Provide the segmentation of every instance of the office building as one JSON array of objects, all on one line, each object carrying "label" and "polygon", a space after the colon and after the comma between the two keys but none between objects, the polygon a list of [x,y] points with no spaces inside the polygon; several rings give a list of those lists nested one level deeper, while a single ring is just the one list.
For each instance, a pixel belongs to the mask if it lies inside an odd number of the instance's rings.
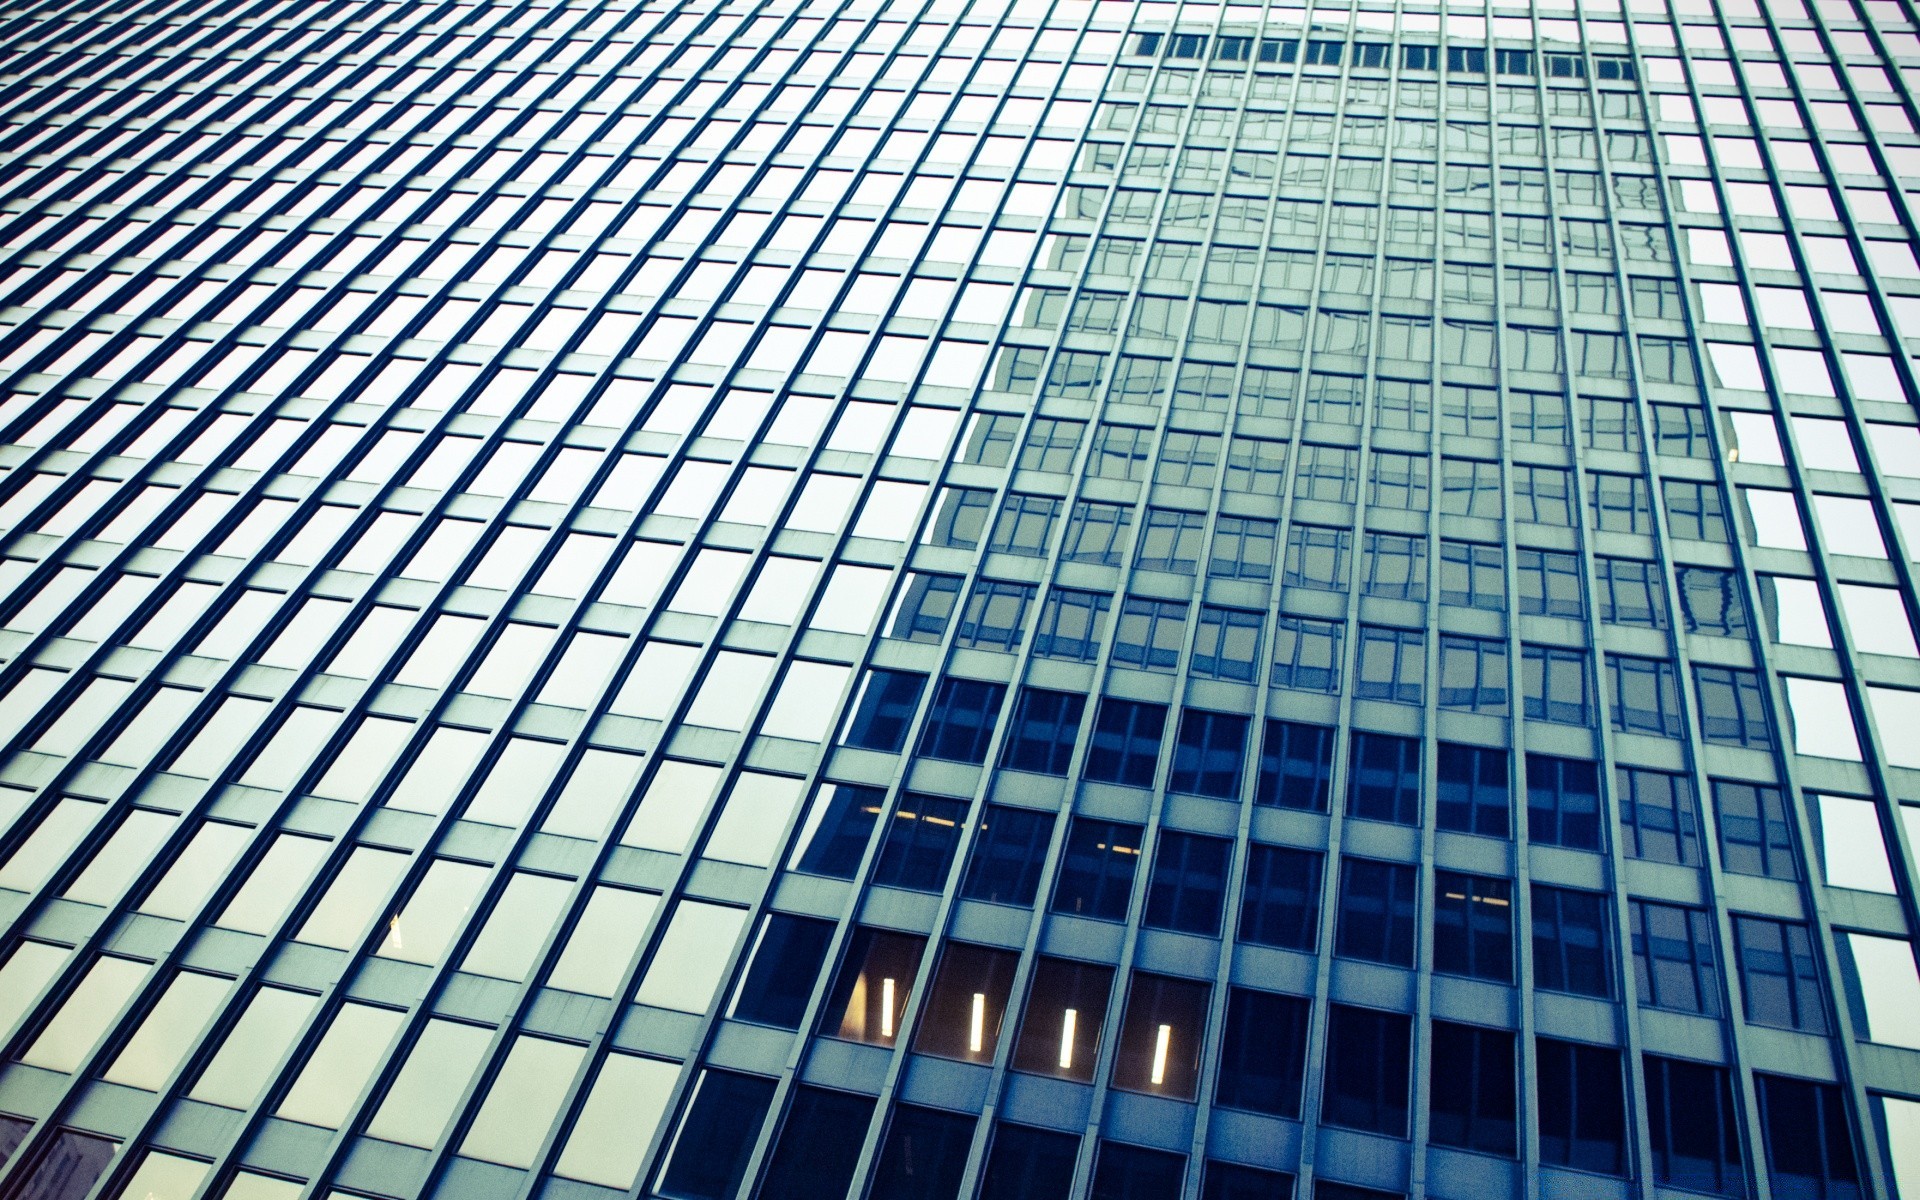
[{"label": "office building", "polygon": [[1919,663],[1914,637],[1920,528],[1919,25],[1902,0],[1172,3],[1159,0],[417,0],[99,5],[21,0],[0,15],[0,1130],[5,1199],[1006,1200],[1661,1198],[1920,1200]]}]

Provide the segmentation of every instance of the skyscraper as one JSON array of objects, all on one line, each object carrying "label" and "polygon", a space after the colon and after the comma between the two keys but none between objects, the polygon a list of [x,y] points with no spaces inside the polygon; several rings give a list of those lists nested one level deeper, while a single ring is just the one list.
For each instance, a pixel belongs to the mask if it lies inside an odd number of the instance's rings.
[{"label": "skyscraper", "polygon": [[1920,153],[1916,13],[1898,0],[1253,4],[1107,0],[596,0],[87,5],[27,1],[0,12],[0,440],[0,1198],[1166,1200],[1734,1196],[1765,1200],[1920,1200],[1919,659],[1914,637],[1920,529]]}]

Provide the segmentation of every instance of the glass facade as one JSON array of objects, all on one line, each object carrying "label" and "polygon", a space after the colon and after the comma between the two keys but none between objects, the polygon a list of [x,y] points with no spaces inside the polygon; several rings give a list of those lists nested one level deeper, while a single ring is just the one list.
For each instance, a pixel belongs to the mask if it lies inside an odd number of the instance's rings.
[{"label": "glass facade", "polygon": [[85,6],[21,0],[0,12],[0,1196],[10,1200],[618,1200],[1176,1200],[1725,1196],[1769,1200],[1920,1200],[1920,653],[1915,642],[1920,554],[1920,24],[1908,0],[1233,3],[1160,0],[352,0]]}]

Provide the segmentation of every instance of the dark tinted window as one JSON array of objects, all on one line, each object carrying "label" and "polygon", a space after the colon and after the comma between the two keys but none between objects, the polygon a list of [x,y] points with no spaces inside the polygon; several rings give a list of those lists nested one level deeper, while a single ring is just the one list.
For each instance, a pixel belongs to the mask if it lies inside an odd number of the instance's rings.
[{"label": "dark tinted window", "polygon": [[1654,1177],[1658,1183],[1690,1191],[1735,1195],[1745,1195],[1744,1173],[1740,1144],[1740,1117],[1732,1091],[1730,1071],[1709,1064],[1645,1055],[1644,1059],[1648,1118]]},{"label": "dark tinted window", "polygon": [[1605,894],[1560,888],[1536,883],[1531,888],[1531,911],[1535,985],[1541,989],[1602,997],[1612,996],[1610,898]]},{"label": "dark tinted window", "polygon": [[963,1174],[976,1117],[903,1104],[897,1108],[887,1130],[868,1195],[873,1200],[947,1200],[956,1194]]},{"label": "dark tinted window", "polygon": [[1609,1174],[1622,1174],[1625,1161],[1625,1097],[1620,1055],[1615,1049],[1541,1037],[1536,1039],[1535,1079],[1541,1160],[1550,1164]]},{"label": "dark tinted window", "polygon": [[1760,1122],[1775,1195],[1787,1200],[1857,1200],[1862,1195],[1851,1129],[1840,1088],[1834,1085],[1756,1073],[1754,1077],[1760,1109]]},{"label": "dark tinted window", "polygon": [[1230,991],[1220,1048],[1220,1062],[1215,1100],[1218,1105],[1291,1118],[1299,1118],[1306,1059],[1310,1002],[1303,998],[1237,987]]},{"label": "dark tinted window", "polygon": [[1085,706],[1085,696],[1078,694],[1028,687],[1019,692],[1001,762],[1002,767],[1062,776],[1067,774]]},{"label": "dark tinted window", "polygon": [[768,915],[753,947],[738,991],[728,1015],[738,1019],[797,1030],[823,962],[834,928],[829,922],[776,913]]},{"label": "dark tinted window", "polygon": [[1098,1154],[1089,1200],[1180,1200],[1183,1191],[1185,1158],[1180,1155],[1102,1140]]},{"label": "dark tinted window", "polygon": [[1085,770],[1087,779],[1141,787],[1152,787],[1167,714],[1166,705],[1106,698],[1100,705]]},{"label": "dark tinted window", "polygon": [[908,793],[893,813],[872,877],[876,884],[927,891],[942,890],[962,832],[969,806],[968,801]]},{"label": "dark tinted window", "polygon": [[1162,830],[1158,838],[1150,880],[1144,921],[1147,926],[1210,936],[1219,934],[1231,843],[1228,839]]},{"label": "dark tinted window", "polygon": [[1328,808],[1335,730],[1323,726],[1271,719],[1265,722],[1255,802],[1262,804],[1324,812]]},{"label": "dark tinted window", "polygon": [[984,762],[1005,691],[1005,685],[967,679],[947,678],[941,682],[935,694],[917,752],[926,757],[976,764]]},{"label": "dark tinted window", "polygon": [[1501,982],[1513,981],[1512,885],[1510,880],[1449,871],[1435,873],[1433,970]]},{"label": "dark tinted window", "polygon": [[1409,865],[1354,858],[1343,859],[1337,927],[1337,953],[1342,956],[1411,967],[1414,959],[1417,869]]},{"label": "dark tinted window", "polygon": [[1140,858],[1141,827],[1081,817],[1073,820],[1052,901],[1052,910],[1105,920],[1122,920],[1126,917],[1135,869]]},{"label": "dark tinted window", "polygon": [[1510,1157],[1517,1153],[1517,1108],[1515,1038],[1510,1032],[1436,1020],[1431,1025],[1430,1060],[1430,1137],[1434,1143]]},{"label": "dark tinted window", "polygon": [[1168,785],[1171,791],[1229,799],[1236,798],[1240,792],[1240,778],[1245,752],[1249,719],[1242,715],[1188,708],[1183,711]]},{"label": "dark tinted window", "polygon": [[1411,1018],[1401,1014],[1335,1004],[1331,1006],[1326,1036],[1326,1065],[1321,1118],[1328,1124],[1400,1137],[1407,1135]]},{"label": "dark tinted window", "polygon": [[1420,821],[1420,739],[1378,733],[1356,732],[1352,740],[1352,760],[1349,775],[1348,812],[1350,816],[1416,826]]},{"label": "dark tinted window", "polygon": [[771,1162],[757,1195],[760,1200],[816,1200],[820,1196],[844,1194],[850,1184],[873,1109],[872,1098],[801,1085],[797,1088],[772,1152]]},{"label": "dark tinted window", "polygon": [[657,1186],[658,1194],[675,1200],[726,1200],[734,1195],[775,1091],[775,1080],[711,1070],[701,1073],[685,1116],[673,1140],[670,1155]]},{"label": "dark tinted window", "polygon": [[1587,850],[1601,849],[1598,768],[1592,761],[1528,754],[1526,759],[1528,800],[1528,833],[1530,841]]},{"label": "dark tinted window", "polygon": [[873,668],[864,682],[847,725],[844,741],[849,746],[889,752],[898,751],[904,743],[908,726],[926,680],[924,674]]},{"label": "dark tinted window", "polygon": [[1311,952],[1317,943],[1323,856],[1318,852],[1255,843],[1250,847],[1240,915],[1239,936],[1242,941]]},{"label": "dark tinted window", "polygon": [[795,852],[794,867],[799,871],[838,878],[851,878],[859,865],[875,822],[884,804],[885,794],[881,789],[857,785],[825,783],[817,791]]},{"label": "dark tinted window", "polygon": [[970,899],[1021,906],[1031,905],[1036,895],[1054,822],[1053,814],[1006,806],[989,805],[976,838],[962,894]]},{"label": "dark tinted window", "polygon": [[1508,755],[1505,749],[1468,746],[1442,742],[1438,748],[1436,812],[1436,825],[1440,829],[1500,838],[1510,837]]},{"label": "dark tinted window", "polygon": [[984,1167],[979,1200],[1055,1200],[1070,1193],[1080,1138],[1069,1134],[1003,1123],[996,1127]]}]

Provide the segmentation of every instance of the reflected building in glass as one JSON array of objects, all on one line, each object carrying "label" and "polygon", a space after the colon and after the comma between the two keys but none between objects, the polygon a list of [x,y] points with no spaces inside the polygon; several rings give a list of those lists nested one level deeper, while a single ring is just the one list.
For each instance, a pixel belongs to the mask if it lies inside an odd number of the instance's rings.
[{"label": "reflected building in glass", "polygon": [[0,1196],[10,1200],[1255,1200],[1920,1199],[1919,664],[1914,635],[1920,498],[1918,27],[1897,0],[1175,3],[1156,0],[363,0],[93,7],[29,0],[0,12],[0,916]]}]

